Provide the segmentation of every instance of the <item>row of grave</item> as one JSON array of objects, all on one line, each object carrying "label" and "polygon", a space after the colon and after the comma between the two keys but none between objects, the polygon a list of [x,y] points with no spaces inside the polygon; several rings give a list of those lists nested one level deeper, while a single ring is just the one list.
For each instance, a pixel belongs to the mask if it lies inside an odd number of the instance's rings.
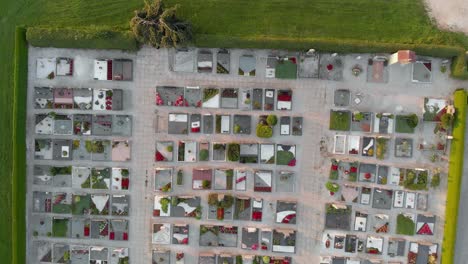
[{"label": "row of grave", "polygon": [[34,256],[33,263],[71,263],[75,264],[104,263],[130,263],[129,249],[121,247],[111,247],[79,245],[60,243],[53,243],[46,241],[39,241],[32,241],[32,247],[35,253]]},{"label": "row of grave", "polygon": [[33,170],[33,185],[49,186],[61,188],[87,189],[108,190],[113,190],[117,191],[122,190],[128,190],[130,185],[130,172],[128,168],[122,167],[97,167],[75,166],[63,166],[41,165],[34,165]]},{"label": "row of grave", "polygon": [[[362,252],[372,255],[365,259],[356,257],[332,256],[321,256],[320,264],[381,264],[385,263],[392,264],[399,264],[408,263],[412,264],[421,263],[438,263],[439,255],[439,248],[438,244],[425,241],[409,241],[409,244],[405,239],[397,238],[390,238],[386,248],[388,257],[397,259],[385,262],[378,257],[378,254],[383,254],[379,249],[385,250],[384,247],[384,239],[379,237],[369,236],[366,238],[359,238],[354,235],[340,235],[333,237],[329,236],[328,240],[334,244],[334,248],[340,251],[345,248],[346,252]],[[406,258],[405,262],[400,260]],[[409,253],[405,254],[407,249]],[[336,255],[343,255],[342,253]]]},{"label": "row of grave", "polygon": [[362,163],[355,161],[340,161],[332,158],[331,163],[329,179],[332,180],[346,180],[352,182],[376,183],[383,185],[389,184],[395,186],[401,186],[410,190],[427,190],[429,184],[433,187],[437,187],[441,179],[441,170],[435,169],[430,173],[430,171],[426,169],[416,168],[402,168],[390,166]]},{"label": "row of grave", "polygon": [[378,188],[374,188],[374,193],[372,187],[368,187],[364,186],[360,187],[349,184],[345,184],[337,191],[332,193],[333,197],[340,201],[348,203],[357,203],[363,205],[369,205],[372,203],[373,208],[384,209],[400,208],[415,209],[422,211],[426,211],[428,206],[428,195],[424,193],[417,193],[413,191],[393,190],[389,190]]},{"label": "row of grave", "polygon": [[124,162],[130,160],[131,154],[131,146],[129,140],[101,140],[93,139],[95,140],[67,139],[40,139],[36,138],[35,143],[34,156],[36,160],[81,160],[104,161]]},{"label": "row of grave", "polygon": [[276,102],[276,110],[292,110],[292,100],[293,92],[289,89],[270,89],[256,88],[252,89],[248,88],[243,89],[231,88],[201,88],[197,86],[178,87],[170,86],[158,86],[156,89],[156,105],[163,106],[215,108],[250,110],[255,110],[274,111]]},{"label": "row of grave", "polygon": [[[262,229],[254,227],[245,227],[218,225],[199,225],[200,230],[198,244],[201,247],[233,248],[238,247],[239,231],[242,233],[240,248],[248,250],[269,251],[281,253],[295,253],[296,249],[296,231],[289,229]],[[190,225],[186,224],[153,223],[152,239],[152,243],[158,245],[190,245],[189,236]]]},{"label": "row of grave", "polygon": [[[256,192],[271,192],[275,189],[276,192],[294,192],[296,177],[295,173],[291,171],[280,170],[276,171],[259,169],[254,170],[242,168],[208,168],[194,168],[190,170],[191,180],[190,185],[193,190],[233,190],[240,191],[253,190]],[[174,169],[169,167],[158,167],[155,172],[154,191],[171,192],[175,186],[184,186],[185,182],[188,177],[187,172],[180,169],[175,173]]]},{"label": "row of grave", "polygon": [[[331,203],[326,205],[326,215],[325,228],[331,230],[338,230],[373,233],[381,235],[384,235],[392,233],[399,235],[404,235],[408,236],[419,235],[433,236],[435,232],[436,216],[428,214],[417,214],[401,211],[395,214],[395,219],[389,219],[393,216],[383,213],[370,214],[364,211],[355,210],[353,219],[352,206],[335,203]],[[378,208],[382,210],[387,208]],[[396,222],[396,225],[391,224]]]},{"label": "row of grave", "polygon": [[[208,207],[207,220],[238,220],[259,222],[263,222],[264,201],[260,198],[253,198],[246,196],[233,196],[229,194],[211,193],[208,197]],[[201,219],[203,214],[201,206],[201,196],[181,196],[154,196],[153,217],[177,217]],[[278,200],[276,203],[276,210],[266,217],[274,216],[274,222],[280,224],[296,224],[297,208],[297,201],[284,201]],[[269,209],[273,211],[274,204],[270,203]]]},{"label": "row of grave", "polygon": [[259,255],[247,254],[237,255],[230,253],[225,252],[220,254],[210,253],[201,253],[197,256],[191,256],[181,251],[173,252],[169,250],[162,249],[158,249],[153,251],[152,256],[153,263],[166,264],[174,263],[171,259],[175,260],[175,264],[196,263],[194,262],[191,262],[187,259],[192,259],[191,261],[194,261],[193,257],[195,257],[198,264],[253,264],[257,263],[276,264],[292,264],[292,258],[288,256],[279,256]]},{"label": "row of grave", "polygon": [[[233,115],[225,114],[218,114],[214,115],[210,114],[169,113],[168,118],[168,134],[195,134],[199,133],[208,134],[213,134],[214,131],[217,134],[225,134],[248,135],[252,134],[252,116],[248,115],[241,115],[237,114]],[[256,129],[257,136],[264,136],[263,134],[259,135],[259,128],[267,125],[270,131],[271,129],[271,135],[269,137],[273,136],[278,127],[281,136],[287,136],[291,135],[296,136],[302,136],[303,117],[297,116],[293,117],[289,116],[280,116],[279,118],[275,115],[260,115],[257,122]],[[270,125],[268,122],[269,118],[273,118],[274,123]]]},{"label": "row of grave", "polygon": [[155,160],[158,162],[171,162],[175,161],[184,162],[209,161],[211,156],[211,161],[226,161],[255,164],[271,164],[292,166],[296,166],[296,145],[274,144],[268,143],[264,144],[254,143],[211,143],[211,149],[209,142],[185,141],[179,141],[177,145],[177,153],[173,141],[157,141],[156,146]]},{"label": "row of grave", "polygon": [[63,192],[33,191],[33,201],[32,212],[37,213],[45,213],[69,215],[80,216],[84,215],[103,216],[128,216],[130,209],[130,195],[119,194],[97,193],[71,193]]},{"label": "row of grave", "polygon": [[75,109],[89,111],[119,111],[124,109],[124,99],[130,96],[125,95],[128,92],[121,89],[103,89],[81,88],[63,88],[41,87],[35,87],[33,97],[35,109]]},{"label": "row of grave", "polygon": [[46,114],[35,114],[35,133],[42,135],[67,135],[90,136],[90,135],[97,136],[131,136],[132,130],[132,116],[128,115],[102,115],[80,114],[61,114],[53,112]]},{"label": "row of grave", "polygon": [[85,218],[57,216],[35,216],[30,225],[32,233],[34,237],[49,237],[63,239],[63,238],[72,239],[79,241],[85,239],[95,239],[107,241],[128,241],[129,237],[129,221],[125,219]]},{"label": "row of grave", "polygon": [[[343,73],[345,66],[345,57],[336,53],[332,54],[318,53],[313,49],[306,52],[274,51],[269,51],[265,54],[258,56],[252,51],[238,51],[223,49],[176,49],[174,56],[171,69],[176,72],[229,74],[241,76],[258,76],[268,78],[290,79],[303,78],[318,78],[328,80],[343,81]],[[412,63],[411,74],[411,80],[416,83],[432,83],[432,62],[425,57],[418,59],[413,51],[399,51],[393,54],[376,55],[362,54],[352,59],[357,63],[350,67],[350,73],[356,77],[367,71],[367,81],[375,83],[386,83],[389,79],[389,65],[396,64],[405,64]],[[401,61],[402,57],[411,57],[411,60]],[[230,60],[233,55],[236,60]]]},{"label": "row of grave", "polygon": [[[413,155],[413,138],[408,138],[398,137],[393,140],[393,139],[386,137],[374,137],[351,135],[335,135],[334,142],[333,153],[342,155],[346,154],[355,156],[360,155],[364,157],[375,157],[380,160],[386,159],[390,157],[391,151],[393,148],[394,156],[398,158],[411,158]],[[436,151],[444,151],[446,147],[446,140],[442,140],[436,144],[438,145],[430,150]],[[420,145],[419,147],[420,151],[425,149],[424,145]],[[395,145],[392,147],[392,142]]]},{"label": "row of grave", "polygon": [[[95,59],[93,62],[93,68],[94,72],[93,77],[94,80],[133,81],[133,61],[129,59]],[[74,74],[76,66],[76,61],[74,58],[66,57],[59,57],[57,58],[54,57],[50,58],[36,58],[36,77],[39,79],[48,79],[52,80],[56,77],[72,77]],[[81,64],[84,60],[81,59],[77,61]],[[78,66],[82,67],[85,65],[80,65]]]},{"label": "row of grave", "polygon": [[[238,58],[238,69],[231,69],[231,54],[229,50],[225,49],[216,50],[213,55],[212,50],[204,49],[199,50],[191,49],[179,49],[175,51],[172,69],[176,72],[186,72],[191,73],[195,72],[202,73],[206,73],[229,74],[233,72],[240,76],[254,76],[258,75],[257,70],[257,59],[254,55],[246,54],[240,54]],[[280,57],[279,54],[269,56],[267,59],[265,75],[268,78],[272,78],[293,79],[297,78],[298,72],[298,66],[297,55],[290,53]],[[303,65],[316,64],[311,68],[318,68],[318,55],[310,56],[304,54],[300,56],[302,61],[307,59],[308,63]],[[314,74],[310,72],[308,75]]]}]

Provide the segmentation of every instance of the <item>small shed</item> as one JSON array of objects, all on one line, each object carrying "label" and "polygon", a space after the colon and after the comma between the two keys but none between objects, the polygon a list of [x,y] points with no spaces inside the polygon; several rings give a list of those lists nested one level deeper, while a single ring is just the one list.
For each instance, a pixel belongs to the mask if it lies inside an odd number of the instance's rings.
[{"label": "small shed", "polygon": [[391,55],[389,61],[389,65],[395,64],[398,63],[402,65],[413,63],[416,61],[416,57],[417,57],[415,52],[410,50],[399,50],[399,51]]}]

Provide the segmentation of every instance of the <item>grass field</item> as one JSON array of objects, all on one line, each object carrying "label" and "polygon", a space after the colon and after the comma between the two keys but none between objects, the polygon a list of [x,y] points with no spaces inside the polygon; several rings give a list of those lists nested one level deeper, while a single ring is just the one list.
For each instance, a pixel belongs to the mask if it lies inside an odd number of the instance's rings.
[{"label": "grass field", "polygon": [[[462,45],[468,48],[468,38],[460,34],[444,32],[437,30],[426,15],[421,0],[401,0],[397,1],[379,0],[258,0],[254,1],[240,0],[207,0],[202,2],[190,0],[167,0],[168,5],[180,3],[182,16],[190,20],[194,26],[196,46],[283,48],[299,47],[296,42],[306,46],[309,39],[321,38],[379,41],[395,43]],[[24,209],[24,198],[13,201],[13,197],[24,197],[24,186],[12,193],[12,178],[25,177],[24,158],[24,111],[26,90],[13,91],[14,67],[13,61],[14,53],[15,26],[20,25],[39,25],[61,27],[105,26],[120,29],[128,29],[128,22],[134,10],[142,5],[142,0],[103,0],[99,1],[77,0],[37,0],[33,1],[21,0],[3,0],[0,12],[0,44],[2,42],[0,72],[0,112],[2,116],[0,120],[0,159],[3,181],[0,187],[0,236],[0,253],[5,263],[17,263],[12,260],[12,244],[16,242],[24,246],[24,237],[17,239],[11,229],[24,225],[24,218],[12,222],[12,207],[20,216]],[[18,73],[25,74],[26,68],[18,68]],[[15,252],[24,256],[22,248]]]},{"label": "grass field", "polygon": [[450,155],[448,179],[448,185],[445,218],[444,238],[442,246],[442,255],[441,264],[450,264],[454,263],[454,259],[456,235],[460,194],[461,183],[463,174],[463,165],[465,137],[466,103],[467,95],[465,90],[457,90],[454,94],[454,105],[456,109],[456,118],[453,129],[453,138],[450,149]]}]

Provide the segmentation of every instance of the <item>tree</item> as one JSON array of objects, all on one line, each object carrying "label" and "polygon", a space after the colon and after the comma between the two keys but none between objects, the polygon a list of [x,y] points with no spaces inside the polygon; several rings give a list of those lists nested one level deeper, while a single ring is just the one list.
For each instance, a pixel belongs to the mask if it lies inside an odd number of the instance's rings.
[{"label": "tree", "polygon": [[271,115],[268,115],[266,120],[268,125],[270,126],[274,126],[276,125],[278,120],[276,115],[275,115],[269,114]]},{"label": "tree", "polygon": [[135,15],[130,22],[130,26],[137,40],[141,43],[150,45],[157,48],[175,47],[186,43],[191,40],[192,32],[190,23],[183,21],[176,17],[176,12],[178,8],[178,5],[169,8],[165,8],[161,0],[155,0],[151,3],[150,0],[146,0],[143,9],[135,11]]}]

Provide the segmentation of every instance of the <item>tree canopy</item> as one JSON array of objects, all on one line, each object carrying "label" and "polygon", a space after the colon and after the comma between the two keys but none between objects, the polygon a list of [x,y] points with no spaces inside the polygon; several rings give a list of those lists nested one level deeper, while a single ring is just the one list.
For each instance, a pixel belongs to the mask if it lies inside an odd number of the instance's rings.
[{"label": "tree canopy", "polygon": [[172,7],[166,8],[162,2],[162,0],[146,0],[143,9],[135,11],[135,15],[130,22],[130,26],[137,40],[141,43],[150,45],[157,48],[163,47],[161,48],[176,47],[185,44],[191,40],[192,32],[190,23],[177,18],[176,13],[178,5]]}]

